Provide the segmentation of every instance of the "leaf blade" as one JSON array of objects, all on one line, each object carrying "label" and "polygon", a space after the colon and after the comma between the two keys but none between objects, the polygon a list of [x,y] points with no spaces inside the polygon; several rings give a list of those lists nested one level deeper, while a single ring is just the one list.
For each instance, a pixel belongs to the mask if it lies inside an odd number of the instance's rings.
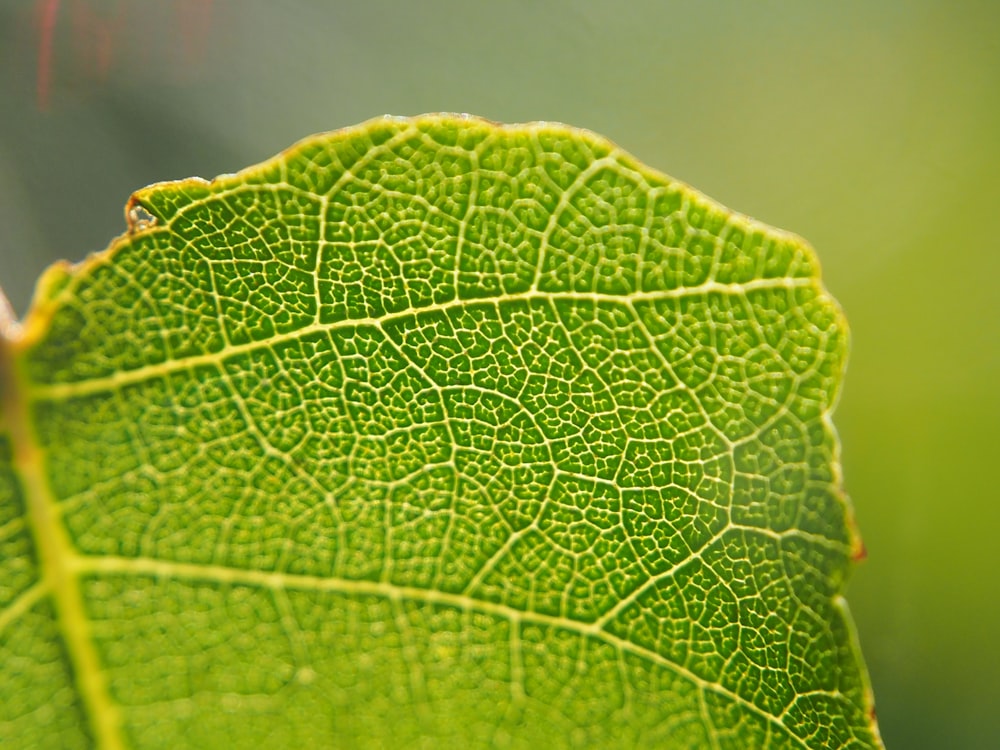
[{"label": "leaf blade", "polygon": [[549,124],[505,128],[470,119],[432,116],[413,120],[386,119],[305,141],[276,159],[227,178],[156,185],[132,197],[149,218],[45,294],[15,343],[40,449],[52,458],[47,479],[74,550],[69,553],[113,705],[121,706],[123,738],[139,746],[161,743],[163,720],[196,745],[221,736],[250,741],[277,721],[284,741],[407,744],[435,731],[442,742],[680,743],[876,747],[867,682],[838,593],[856,540],[839,483],[836,437],[829,422],[846,356],[847,324],[820,282],[814,254],[803,241],[728,212],[689,188],[645,168],[597,136]]}]

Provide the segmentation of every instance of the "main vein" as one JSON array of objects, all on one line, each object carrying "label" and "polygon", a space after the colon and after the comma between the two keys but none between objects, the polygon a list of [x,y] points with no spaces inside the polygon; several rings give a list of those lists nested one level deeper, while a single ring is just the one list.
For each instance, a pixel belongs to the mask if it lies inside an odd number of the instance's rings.
[{"label": "main vein", "polygon": [[39,449],[30,414],[29,401],[24,395],[19,374],[11,360],[9,343],[0,338],[0,380],[4,401],[4,409],[14,449],[14,467],[22,482],[26,498],[28,522],[37,549],[41,573],[40,590],[51,592],[54,601],[58,623],[72,667],[78,690],[98,746],[106,750],[122,750],[125,746],[121,732],[121,716],[118,706],[112,701],[96,648],[90,636],[90,629],[76,575],[68,563],[76,554],[65,530],[55,513],[56,505],[44,470],[45,454]]}]

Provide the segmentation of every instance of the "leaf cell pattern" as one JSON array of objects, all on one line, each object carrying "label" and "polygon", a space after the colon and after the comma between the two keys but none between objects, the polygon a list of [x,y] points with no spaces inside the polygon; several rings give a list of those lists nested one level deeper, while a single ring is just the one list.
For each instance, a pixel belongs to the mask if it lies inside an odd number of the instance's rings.
[{"label": "leaf cell pattern", "polygon": [[594,134],[550,124],[498,126],[464,116],[379,120],[304,141],[271,161],[229,177],[155,185],[132,196],[130,232],[75,268],[57,267],[44,276],[23,330],[6,344],[8,374],[0,468],[0,734],[29,746],[176,747],[315,744],[323,746],[597,746],[867,748],[879,746],[866,676],[840,589],[858,542],[840,486],[837,439],[829,420],[846,360],[847,326],[821,283],[814,253],[803,241],[726,210],[690,188],[652,171]]}]

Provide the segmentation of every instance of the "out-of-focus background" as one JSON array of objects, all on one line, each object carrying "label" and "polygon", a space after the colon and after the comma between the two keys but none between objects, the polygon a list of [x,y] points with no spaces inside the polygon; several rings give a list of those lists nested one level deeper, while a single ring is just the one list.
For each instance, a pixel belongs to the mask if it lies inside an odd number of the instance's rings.
[{"label": "out-of-focus background", "polygon": [[154,181],[235,171],[274,154],[309,133],[347,126],[381,114],[464,111],[503,121],[556,120],[600,131],[643,160],[743,212],[805,236],[819,249],[828,286],[846,309],[853,331],[852,359],[836,420],[844,442],[845,477],[870,555],[852,577],[848,593],[873,681],[884,740],[892,748],[1000,748],[1000,189],[1000,2],[873,2],[528,2],[317,3],[310,0],[0,0],[0,281],[18,312],[26,310],[39,271],[58,258],[78,260],[124,230],[122,208],[131,191]]}]

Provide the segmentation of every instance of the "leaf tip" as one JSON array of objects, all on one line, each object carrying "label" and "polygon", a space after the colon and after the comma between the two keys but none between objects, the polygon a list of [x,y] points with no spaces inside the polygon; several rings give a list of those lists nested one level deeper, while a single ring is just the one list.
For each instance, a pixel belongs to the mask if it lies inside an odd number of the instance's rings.
[{"label": "leaf tip", "polygon": [[20,328],[20,324],[7,297],[2,288],[0,288],[0,338],[8,340],[12,340],[18,336]]}]

